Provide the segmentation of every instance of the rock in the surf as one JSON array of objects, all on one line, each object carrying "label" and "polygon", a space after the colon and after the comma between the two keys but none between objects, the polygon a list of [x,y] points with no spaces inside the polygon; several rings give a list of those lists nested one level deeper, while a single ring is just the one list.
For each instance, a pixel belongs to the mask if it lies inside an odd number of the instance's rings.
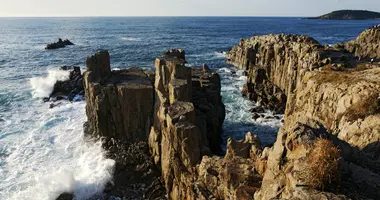
[{"label": "rock in the surf", "polygon": [[50,96],[49,99],[45,99],[45,101],[48,100],[54,100],[52,101],[58,100],[69,99],[67,100],[71,101],[75,100],[75,97],[79,95],[80,96],[84,96],[83,75],[82,76],[81,71],[80,67],[74,66],[64,66],[59,69],[62,70],[68,71],[70,72],[69,77],[69,79],[64,81],[58,81],[55,83],[53,91]]},{"label": "rock in the surf", "polygon": [[68,45],[74,45],[74,43],[73,43],[67,39],[63,40],[60,37],[57,42],[48,44],[45,48],[45,49],[50,50],[61,48],[63,48],[67,46]]}]

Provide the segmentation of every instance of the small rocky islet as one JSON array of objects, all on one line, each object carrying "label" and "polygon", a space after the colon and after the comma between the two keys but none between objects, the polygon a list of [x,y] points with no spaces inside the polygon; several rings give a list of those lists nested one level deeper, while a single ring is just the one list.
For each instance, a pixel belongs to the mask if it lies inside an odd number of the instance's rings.
[{"label": "small rocky islet", "polygon": [[62,40],[60,37],[57,42],[48,44],[47,45],[45,48],[47,50],[52,50],[56,49],[63,48],[69,45],[74,45],[74,43],[73,43],[69,40],[68,39]]},{"label": "small rocky islet", "polygon": [[[114,180],[106,186],[103,199],[118,197],[125,199],[329,199],[377,199],[380,195],[379,145],[380,135],[380,48],[377,44],[380,39],[380,29],[372,27],[359,35],[355,40],[332,46],[324,46],[309,36],[284,34],[257,36],[242,40],[227,53],[226,62],[247,71],[247,82],[242,92],[244,96],[257,102],[263,107],[285,115],[284,122],[273,145],[262,148],[260,140],[254,133],[248,132],[242,141],[227,140],[227,152],[222,157],[220,148],[222,126],[225,116],[225,110],[220,93],[221,88],[219,75],[205,66],[197,68],[187,67],[184,50],[171,50],[155,60],[155,72],[134,68],[111,72],[110,55],[106,50],[87,58],[83,81],[88,121],[84,124],[86,137],[101,139],[109,157],[115,160]],[[59,199],[74,198],[68,193],[64,193]]]},{"label": "small rocky islet", "polygon": [[327,14],[316,17],[313,17],[307,18],[305,19],[325,20],[379,20],[380,18],[380,13],[366,10],[338,10]]}]

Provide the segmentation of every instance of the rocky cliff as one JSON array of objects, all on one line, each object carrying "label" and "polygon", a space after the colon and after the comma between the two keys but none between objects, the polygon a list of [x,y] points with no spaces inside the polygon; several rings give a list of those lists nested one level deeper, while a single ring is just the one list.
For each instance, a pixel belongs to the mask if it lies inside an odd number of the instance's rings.
[{"label": "rocky cliff", "polygon": [[380,195],[379,147],[380,133],[380,85],[378,64],[359,59],[343,46],[327,47],[306,36],[281,34],[277,35],[258,36],[243,40],[227,54],[227,62],[248,71],[248,78],[243,94],[265,107],[285,114],[285,121],[273,146],[263,148],[259,139],[254,133],[249,132],[242,141],[228,140],[226,156],[213,156],[219,152],[220,137],[225,111],[220,94],[220,77],[205,65],[201,68],[186,67],[186,59],[184,50],[171,50],[155,60],[155,72],[136,69],[111,71],[108,52],[99,52],[87,59],[87,70],[84,75],[88,121],[85,125],[86,135],[103,138],[104,146],[116,163],[114,175],[114,184],[109,184],[105,191],[107,195],[133,199],[320,199],[377,199]]},{"label": "rocky cliff", "polygon": [[[380,195],[379,191],[380,181],[378,168],[379,164],[380,103],[380,83],[378,78],[380,70],[375,62],[371,64],[368,60],[355,58],[358,54],[375,56],[378,49],[374,48],[368,49],[369,41],[380,39],[373,34],[375,30],[371,29],[361,34],[360,38],[366,35],[366,39],[356,39],[357,50],[353,51],[344,46],[324,47],[310,37],[295,35],[276,35],[258,36],[248,39],[241,40],[239,44],[232,49],[227,56],[227,62],[248,71],[248,82],[242,93],[259,102],[265,107],[276,109],[276,103],[281,109],[286,103],[285,118],[285,125],[279,132],[277,140],[272,148],[263,150],[266,161],[265,170],[260,190],[255,193],[255,199],[270,199],[274,198],[287,199],[295,198],[306,199],[343,199],[348,197],[356,199],[369,198],[375,199]],[[347,196],[337,196],[333,194],[344,194]]]},{"label": "rocky cliff", "polygon": [[368,29],[363,32],[354,40],[344,43],[335,46],[340,47],[346,49],[354,55],[361,59],[380,59],[380,28],[379,24]]},{"label": "rocky cliff", "polygon": [[349,65],[345,60],[351,60],[352,56],[344,52],[338,51],[335,49],[327,49],[312,38],[307,36],[299,35],[292,35],[281,34],[275,35],[256,36],[248,39],[241,39],[239,45],[234,46],[231,51],[227,54],[227,63],[248,71],[248,81],[244,88],[243,93],[251,99],[258,102],[263,106],[277,112],[284,112],[286,104],[286,97],[292,95],[297,87],[297,84],[307,71],[314,70],[333,62],[340,66]]}]

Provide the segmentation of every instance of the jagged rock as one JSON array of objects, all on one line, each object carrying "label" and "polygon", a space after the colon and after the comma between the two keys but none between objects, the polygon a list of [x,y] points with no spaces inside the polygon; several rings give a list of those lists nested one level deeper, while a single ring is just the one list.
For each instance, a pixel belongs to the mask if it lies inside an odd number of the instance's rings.
[{"label": "jagged rock", "polygon": [[245,158],[249,158],[251,157],[251,153],[255,156],[261,153],[261,143],[257,136],[250,132],[249,131],[246,135],[245,140],[237,141],[235,141],[230,138],[227,143],[227,147],[226,158],[232,158],[237,156],[240,157]]},{"label": "jagged rock", "polygon": [[[151,134],[151,138],[148,138],[150,132],[154,133],[154,130],[150,130],[153,123],[154,92],[153,85],[146,74],[141,69],[133,68],[126,70],[111,71],[109,55],[107,51],[96,52],[94,56],[87,58],[86,65],[87,70],[84,74],[85,92],[87,101],[86,108],[86,112],[88,120],[84,125],[85,133],[86,137],[102,138],[103,148],[108,152],[107,157],[116,161],[113,173],[113,181],[108,184],[104,191],[106,199],[111,196],[119,197],[125,199],[165,199],[165,189],[159,177],[160,174],[155,165],[158,159],[151,159],[149,152],[148,143],[156,144],[154,142],[159,140],[162,135],[157,135]],[[162,154],[159,150],[155,154]]]},{"label": "jagged rock", "polygon": [[258,138],[251,133],[247,133],[245,141],[235,141],[229,140],[227,150],[228,148],[225,158],[215,157],[203,157],[202,161],[198,168],[199,179],[205,183],[207,189],[216,197],[220,199],[253,199],[254,194],[260,187],[262,178],[257,169],[257,165],[255,162],[256,158],[254,159],[249,158],[251,151],[261,155],[261,149]]},{"label": "jagged rock", "polygon": [[363,32],[354,40],[344,43],[336,45],[337,47],[341,47],[346,49],[350,52],[354,54],[356,56],[360,58],[360,60],[369,59],[380,59],[380,29],[376,26],[368,29]]},{"label": "jagged rock", "polygon": [[224,106],[221,100],[220,92],[221,88],[219,75],[211,71],[203,71],[203,69],[192,69],[185,66],[185,54],[183,50],[170,50],[161,57],[156,59],[156,64],[155,91],[156,99],[154,111],[154,121],[149,138],[150,151],[157,165],[161,169],[169,199],[183,199],[187,198],[192,199],[212,199],[214,194],[205,188],[205,183],[198,180],[196,166],[201,162],[202,156],[211,154],[210,149],[215,152],[219,152],[219,147],[221,135],[221,129],[225,115],[224,110]]},{"label": "jagged rock", "polygon": [[288,35],[284,34],[272,35],[257,36],[247,39],[240,40],[240,44],[234,47],[227,55],[227,63],[232,64],[237,67],[244,69],[248,71],[248,78],[247,83],[243,89],[243,95],[254,101],[258,102],[265,108],[275,111],[275,113],[284,113],[286,105],[286,101],[288,96],[293,94],[297,84],[308,71],[312,71],[326,65],[328,60],[337,64],[344,64],[348,66],[356,65],[355,57],[343,50],[337,50],[336,48],[324,47],[312,38],[304,35]]},{"label": "jagged rock", "polygon": [[75,45],[72,42],[67,39],[66,40],[62,40],[60,37],[56,43],[54,43],[48,44],[45,48],[45,49],[50,50],[61,48],[63,48],[67,46],[68,45]]},{"label": "jagged rock", "polygon": [[134,68],[126,70],[111,71],[110,64],[110,60],[108,52],[98,52],[94,56],[87,58],[86,64],[87,70],[84,74],[85,89],[87,102],[86,109],[89,125],[86,130],[86,134],[94,136],[109,137],[127,140],[131,142],[142,141],[147,141],[150,131],[150,127],[153,122],[152,116],[153,112],[153,87],[148,78],[141,69]]},{"label": "jagged rock", "polygon": [[[276,110],[275,106],[282,108],[286,105],[284,126],[278,134],[277,140],[273,147],[264,149],[262,153],[257,156],[252,156],[260,175],[263,174],[263,183],[260,189],[255,195],[255,199],[267,199],[278,198],[290,199],[294,198],[307,199],[319,198],[340,199],[352,198],[357,199],[376,199],[379,194],[379,158],[378,154],[379,142],[380,84],[378,77],[380,72],[379,68],[370,69],[361,67],[367,65],[373,66],[366,58],[375,57],[378,53],[377,43],[377,28],[372,28],[362,33],[355,41],[332,47],[321,46],[318,42],[306,36],[290,35],[277,35],[257,36],[250,39],[241,40],[239,44],[232,49],[227,56],[227,62],[249,71],[247,84],[243,90],[243,94],[268,108]],[[340,185],[340,189],[331,189],[333,193],[327,193],[311,187],[298,172],[307,171],[307,162],[318,138],[323,138],[328,143],[332,143],[340,149],[339,167],[340,171],[333,174],[342,174],[342,179],[335,185]],[[343,192],[343,196],[335,195]],[[356,45],[352,50],[350,45]],[[358,59],[354,56],[363,58]]]},{"label": "jagged rock", "polygon": [[113,172],[113,180],[108,183],[104,191],[105,195],[104,199],[108,199],[108,197],[112,196],[130,200],[137,199],[150,199],[161,200],[165,199],[165,189],[160,179],[158,170],[155,169],[155,165],[150,156],[148,146],[146,142],[138,142],[131,144],[131,142],[114,139],[105,139],[103,142],[103,147],[107,152],[107,157],[115,160],[116,162]]},{"label": "jagged rock", "polygon": [[70,72],[69,79],[65,81],[58,81],[55,83],[53,91],[48,99],[44,100],[45,101],[49,101],[50,99],[55,100],[60,100],[68,98],[68,100],[73,101],[76,96],[79,95],[81,96],[84,95],[83,77],[81,73],[80,67],[73,66],[64,66],[59,69],[62,70],[69,70]]}]

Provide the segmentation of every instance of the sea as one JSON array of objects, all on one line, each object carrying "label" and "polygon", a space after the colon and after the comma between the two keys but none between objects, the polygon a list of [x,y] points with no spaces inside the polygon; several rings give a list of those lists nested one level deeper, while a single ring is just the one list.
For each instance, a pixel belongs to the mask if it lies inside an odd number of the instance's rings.
[{"label": "sea", "polygon": [[[264,145],[269,145],[275,141],[277,131],[281,125],[281,116],[276,116],[268,110],[264,117],[254,120],[249,110],[256,104],[241,96],[241,89],[247,78],[242,71],[225,64],[225,53],[233,46],[239,43],[240,38],[246,38],[258,35],[277,33],[305,34],[313,37],[323,45],[330,45],[355,39],[359,33],[371,26],[379,23],[379,21],[329,21],[305,20],[300,18],[258,17],[91,17],[87,18],[0,18],[0,200],[53,200],[63,192],[73,192],[77,200],[85,200],[95,195],[101,195],[105,184],[112,179],[111,173],[116,162],[106,158],[100,143],[85,141],[83,135],[83,124],[86,120],[85,109],[85,101],[69,102],[63,101],[61,105],[50,109],[49,104],[42,101],[43,97],[49,96],[56,81],[67,79],[69,73],[58,70],[60,66],[69,65],[80,66],[84,71],[86,57],[92,55],[98,50],[106,50],[110,51],[112,68],[119,69],[134,67],[153,68],[154,59],[169,49],[180,48],[185,50],[189,66],[198,67],[205,63],[220,74],[222,79],[222,93],[223,101],[226,106],[226,119],[223,126],[223,147],[227,138],[242,139],[247,131],[252,131],[260,137]],[[55,50],[44,50],[45,45],[59,39],[68,39],[77,45]]]}]

